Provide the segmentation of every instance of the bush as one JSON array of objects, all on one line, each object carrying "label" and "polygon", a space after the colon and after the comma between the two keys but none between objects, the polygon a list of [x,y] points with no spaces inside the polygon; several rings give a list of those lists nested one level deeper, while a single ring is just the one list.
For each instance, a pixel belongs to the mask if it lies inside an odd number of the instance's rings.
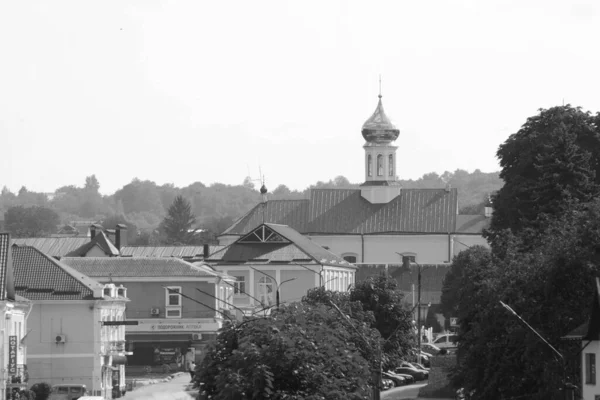
[{"label": "bush", "polygon": [[49,396],[50,395],[51,387],[48,383],[43,382],[41,383],[37,383],[33,385],[30,389],[31,391],[35,393],[35,400],[47,400]]}]

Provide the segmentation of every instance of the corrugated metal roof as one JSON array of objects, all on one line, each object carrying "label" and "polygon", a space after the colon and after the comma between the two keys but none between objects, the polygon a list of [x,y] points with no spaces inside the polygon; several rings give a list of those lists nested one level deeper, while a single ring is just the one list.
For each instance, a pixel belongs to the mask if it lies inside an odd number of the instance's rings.
[{"label": "corrugated metal roof", "polygon": [[71,300],[94,299],[93,289],[101,289],[103,285],[45,254],[36,248],[29,246],[12,245],[12,252],[16,293],[30,300]]},{"label": "corrugated metal roof", "polygon": [[492,218],[485,217],[484,215],[458,215],[456,225],[456,233],[463,234],[481,234],[483,230],[489,227]]},{"label": "corrugated metal roof", "polygon": [[[302,235],[290,227],[278,224],[263,224],[290,242],[272,242],[252,243],[240,242],[242,238],[214,254],[206,261],[210,264],[227,264],[231,263],[240,264],[292,263],[303,260],[302,264],[315,264],[356,268],[337,255],[325,249],[310,239]],[[262,224],[254,230],[261,229]]]},{"label": "corrugated metal roof", "polygon": [[281,200],[258,205],[226,231],[222,235],[234,234],[244,235],[263,222],[263,206],[265,215],[264,221],[274,223],[287,225],[303,234],[343,234],[412,233],[446,233],[455,231],[457,209],[458,193],[456,189],[402,189],[400,195],[388,203],[382,204],[373,204],[362,198],[360,189],[313,189],[309,200],[295,200],[291,201]]},{"label": "corrugated metal roof", "polygon": [[73,251],[82,246],[91,240],[87,237],[63,237],[59,238],[13,238],[12,243],[14,244],[34,247],[44,253],[53,257],[60,257],[64,256],[70,252]]},{"label": "corrugated metal roof", "polygon": [[[186,258],[203,257],[203,246],[123,246],[121,250],[121,256],[146,257],[171,257]],[[209,248],[209,255],[225,247],[223,246],[211,245]]]},{"label": "corrugated metal roof", "polygon": [[70,266],[80,272],[92,277],[192,277],[224,277],[224,275],[218,272],[209,270],[207,267],[197,266],[178,258],[138,257],[66,257],[60,260],[63,263]]},{"label": "corrugated metal roof", "polygon": [[10,268],[9,261],[10,237],[8,233],[0,233],[0,300],[7,300],[7,284],[6,280],[8,269]]}]

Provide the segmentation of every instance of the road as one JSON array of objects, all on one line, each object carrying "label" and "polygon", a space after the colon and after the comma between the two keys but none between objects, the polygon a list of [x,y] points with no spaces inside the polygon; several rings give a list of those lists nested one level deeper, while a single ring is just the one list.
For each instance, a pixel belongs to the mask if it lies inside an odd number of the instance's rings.
[{"label": "road", "polygon": [[189,395],[185,391],[190,382],[190,378],[189,374],[184,374],[173,379],[167,382],[157,383],[139,388],[131,392],[127,392],[123,399],[128,400],[189,400],[194,399]]},{"label": "road", "polygon": [[397,388],[391,389],[381,393],[381,400],[397,400],[412,399],[416,399],[421,388],[427,385],[426,381],[425,383],[413,384],[414,385],[402,386]]}]

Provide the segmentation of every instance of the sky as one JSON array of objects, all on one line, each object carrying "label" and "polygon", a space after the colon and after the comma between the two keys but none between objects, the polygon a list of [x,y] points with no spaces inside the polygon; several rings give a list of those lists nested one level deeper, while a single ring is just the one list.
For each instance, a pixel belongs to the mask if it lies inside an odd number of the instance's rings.
[{"label": "sky", "polygon": [[516,0],[456,1],[441,0],[407,1],[304,0],[300,1],[124,0],[0,1],[0,184],[16,192],[22,185],[33,191],[51,192],[64,185],[83,186],[86,176],[96,174],[103,194],[111,194],[136,178],[183,187],[195,182],[241,184],[246,176],[259,180],[261,170],[268,188],[283,184],[295,190],[342,175],[356,183],[364,181],[364,154],[361,127],[376,108],[380,74],[384,108],[399,129],[397,173],[401,179],[417,179],[425,173],[461,169],[489,172],[500,170],[495,154],[499,145],[540,109],[568,103],[596,113],[600,110],[600,4],[595,1]]}]

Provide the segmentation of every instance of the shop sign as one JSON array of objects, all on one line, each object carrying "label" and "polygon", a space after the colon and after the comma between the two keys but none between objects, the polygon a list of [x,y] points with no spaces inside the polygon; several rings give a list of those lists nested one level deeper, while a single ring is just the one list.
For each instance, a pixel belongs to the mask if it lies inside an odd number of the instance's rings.
[{"label": "shop sign", "polygon": [[9,356],[8,369],[9,375],[16,375],[17,373],[17,336],[11,336],[13,335],[9,336]]},{"label": "shop sign", "polygon": [[151,324],[149,328],[153,331],[196,331],[202,329],[202,324]]},{"label": "shop sign", "polygon": [[177,364],[181,363],[182,356],[181,349],[177,347],[162,347],[156,346],[154,349],[154,364],[168,364],[177,363]]}]

